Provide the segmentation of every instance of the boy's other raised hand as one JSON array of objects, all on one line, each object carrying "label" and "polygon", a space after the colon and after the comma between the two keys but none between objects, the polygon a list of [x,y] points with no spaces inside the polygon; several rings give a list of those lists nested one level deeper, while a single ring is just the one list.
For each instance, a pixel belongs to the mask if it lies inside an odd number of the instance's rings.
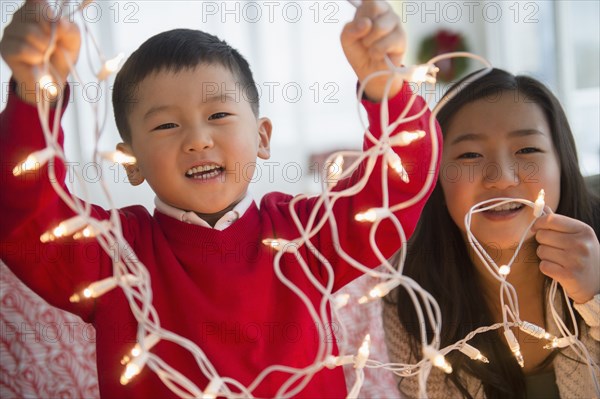
[{"label": "boy's other raised hand", "polygon": [[[344,26],[341,36],[341,41],[344,52],[360,82],[364,81],[367,76],[375,72],[388,69],[385,58],[386,54],[395,66],[401,66],[406,46],[406,38],[398,17],[387,2],[376,0],[363,0],[361,5],[357,9],[354,19]],[[385,84],[390,75],[383,75],[369,81],[366,87],[365,92],[368,98],[374,101],[381,101],[383,97]],[[398,76],[392,84],[389,94],[390,98],[397,94],[402,86],[402,79]]]},{"label": "boy's other raised hand", "polygon": [[52,26],[55,25],[55,42],[49,53],[49,61],[52,67],[50,71],[56,83],[65,84],[70,69],[66,57],[68,57],[73,65],[76,61],[80,50],[81,39],[77,25],[64,18],[53,18],[47,3],[42,0],[27,0],[23,6],[14,14],[12,20],[5,30],[4,35],[0,43],[0,54],[12,71],[13,77],[17,83],[17,94],[24,100],[34,104],[37,100],[34,94],[35,85],[37,84],[46,53],[50,47]]}]

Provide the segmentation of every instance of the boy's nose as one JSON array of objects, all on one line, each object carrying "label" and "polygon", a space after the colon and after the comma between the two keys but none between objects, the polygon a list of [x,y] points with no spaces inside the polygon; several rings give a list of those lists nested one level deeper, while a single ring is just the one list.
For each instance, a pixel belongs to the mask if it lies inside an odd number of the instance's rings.
[{"label": "boy's nose", "polygon": [[210,133],[207,129],[203,129],[198,127],[189,130],[186,135],[183,145],[184,147],[184,151],[189,152],[200,151],[214,147],[214,142]]}]

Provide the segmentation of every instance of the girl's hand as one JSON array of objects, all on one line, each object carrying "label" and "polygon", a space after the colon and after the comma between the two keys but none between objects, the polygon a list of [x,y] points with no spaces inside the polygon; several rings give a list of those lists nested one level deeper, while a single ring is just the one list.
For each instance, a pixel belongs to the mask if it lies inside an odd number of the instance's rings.
[{"label": "girl's hand", "polygon": [[[406,46],[406,39],[398,17],[387,2],[381,1],[363,0],[362,4],[357,9],[354,19],[344,26],[341,36],[341,41],[345,55],[361,83],[371,73],[388,69],[385,59],[386,54],[395,66],[401,65]],[[390,75],[383,75],[368,82],[365,91],[368,98],[374,101],[381,101],[383,97],[385,84]],[[403,82],[400,77],[396,77],[389,93],[390,98],[396,95],[402,87]]]},{"label": "girl's hand", "polygon": [[52,18],[46,1],[40,0],[28,0],[14,15],[11,22],[6,28],[0,44],[0,54],[12,71],[13,77],[17,83],[17,93],[23,100],[33,103],[38,100],[34,95],[46,54],[50,45],[52,28],[55,27],[55,43],[49,54],[49,62],[52,66],[51,71],[55,83],[61,85],[65,83],[70,70],[66,57],[74,64],[78,57],[81,41],[78,26],[64,19]]},{"label": "girl's hand", "polygon": [[546,206],[547,214],[539,218],[534,224],[532,228],[538,243],[537,254],[541,261],[539,266],[542,273],[558,281],[565,289],[568,295],[577,303],[584,303],[600,292],[600,244],[593,229],[586,224],[578,220],[554,213]]}]

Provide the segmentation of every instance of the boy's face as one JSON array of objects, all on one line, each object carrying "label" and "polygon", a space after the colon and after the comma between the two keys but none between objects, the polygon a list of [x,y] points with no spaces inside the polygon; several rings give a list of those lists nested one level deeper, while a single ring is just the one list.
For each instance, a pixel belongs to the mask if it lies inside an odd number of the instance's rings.
[{"label": "boy's face", "polygon": [[267,118],[257,119],[245,97],[246,93],[231,72],[221,65],[200,65],[192,70],[185,70],[175,73],[164,71],[150,75],[140,83],[135,104],[128,118],[131,134],[131,144],[120,143],[118,148],[136,157],[140,180],[146,179],[153,190],[162,201],[177,208],[204,214],[210,214],[230,209],[244,197],[255,169],[256,158],[268,159],[271,124]]}]

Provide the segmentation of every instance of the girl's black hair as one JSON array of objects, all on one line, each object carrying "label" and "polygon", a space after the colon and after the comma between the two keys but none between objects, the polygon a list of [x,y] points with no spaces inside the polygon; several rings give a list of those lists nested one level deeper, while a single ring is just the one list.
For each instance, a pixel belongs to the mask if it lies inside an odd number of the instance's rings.
[{"label": "girl's black hair", "polygon": [[[415,280],[435,297],[441,309],[443,322],[440,347],[448,346],[463,338],[474,329],[493,324],[492,314],[487,306],[468,247],[458,227],[453,221],[446,207],[441,185],[437,184],[423,211],[416,229],[409,242],[407,259],[404,268],[404,273]],[[454,115],[465,105],[480,99],[495,100],[502,92],[517,92],[541,108],[550,126],[552,139],[560,164],[560,201],[556,212],[579,220],[593,227],[598,237],[600,225],[600,200],[586,189],[579,167],[574,139],[565,114],[556,97],[540,82],[529,77],[515,76],[500,69],[495,69],[464,88],[453,99],[442,98],[446,103],[437,116],[443,133],[447,131]],[[476,335],[471,343],[490,359],[490,364],[472,361],[460,353],[454,351],[447,356],[454,370],[448,377],[465,397],[472,398],[464,384],[458,376],[462,371],[481,380],[486,398],[526,398],[525,378],[521,368],[497,331]],[[420,326],[416,314],[406,291],[398,287],[386,300],[396,302],[399,320],[409,334],[413,355],[420,359]],[[469,75],[456,84],[463,86]],[[543,366],[552,361],[552,357],[544,362]]]}]

